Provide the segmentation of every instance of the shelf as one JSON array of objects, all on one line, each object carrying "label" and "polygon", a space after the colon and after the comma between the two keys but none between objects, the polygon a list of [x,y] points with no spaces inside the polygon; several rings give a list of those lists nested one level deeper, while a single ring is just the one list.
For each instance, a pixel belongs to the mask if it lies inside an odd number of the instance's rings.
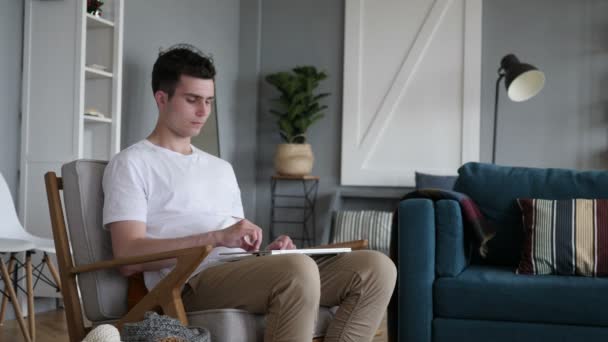
[{"label": "shelf", "polygon": [[91,29],[98,28],[111,28],[115,27],[113,22],[103,18],[97,17],[87,13],[86,15],[87,21],[87,28]]},{"label": "shelf", "polygon": [[112,119],[110,118],[102,118],[84,115],[83,115],[85,123],[87,122],[96,123],[106,123],[110,124],[112,123]]},{"label": "shelf", "polygon": [[90,67],[85,67],[85,78],[88,79],[103,79],[112,78],[113,74],[109,72],[97,69]]},{"label": "shelf", "polygon": [[340,198],[358,198],[369,199],[373,198],[378,199],[399,199],[409,192],[414,189],[408,188],[370,188],[366,189],[342,189],[339,193]]}]

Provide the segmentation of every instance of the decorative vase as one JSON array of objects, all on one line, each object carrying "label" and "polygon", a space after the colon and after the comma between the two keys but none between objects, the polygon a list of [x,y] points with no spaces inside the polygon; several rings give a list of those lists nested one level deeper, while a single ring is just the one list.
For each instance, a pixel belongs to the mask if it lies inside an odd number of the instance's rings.
[{"label": "decorative vase", "polygon": [[309,175],[313,169],[314,157],[310,144],[279,144],[276,149],[274,159],[274,167],[277,174],[287,176],[302,176]]}]

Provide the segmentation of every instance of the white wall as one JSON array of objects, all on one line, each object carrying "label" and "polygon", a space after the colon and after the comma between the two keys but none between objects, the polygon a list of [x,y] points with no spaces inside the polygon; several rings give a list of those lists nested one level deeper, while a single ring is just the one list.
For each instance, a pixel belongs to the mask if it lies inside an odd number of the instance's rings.
[{"label": "white wall", "polygon": [[24,6],[21,0],[0,1],[0,50],[0,167],[0,171],[5,178],[10,188],[16,203],[17,202],[18,186],[17,172],[19,165],[20,137],[20,126],[19,113],[21,105],[21,71],[23,28],[23,16]]}]

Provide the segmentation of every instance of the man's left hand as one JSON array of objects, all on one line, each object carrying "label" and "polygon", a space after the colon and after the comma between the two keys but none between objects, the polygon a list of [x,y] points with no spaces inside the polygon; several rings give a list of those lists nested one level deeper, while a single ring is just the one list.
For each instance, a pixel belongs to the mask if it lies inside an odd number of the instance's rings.
[{"label": "man's left hand", "polygon": [[292,249],[296,249],[295,245],[289,236],[285,235],[281,235],[272,242],[272,243],[268,245],[266,249],[269,250],[279,250]]}]

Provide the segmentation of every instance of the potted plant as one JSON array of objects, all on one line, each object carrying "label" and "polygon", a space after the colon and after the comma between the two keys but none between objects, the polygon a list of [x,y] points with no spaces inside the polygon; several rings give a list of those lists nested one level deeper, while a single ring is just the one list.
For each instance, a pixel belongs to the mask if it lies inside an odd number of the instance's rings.
[{"label": "potted plant", "polygon": [[271,109],[270,113],[276,116],[280,135],[284,143],[278,145],[274,157],[274,164],[277,174],[292,176],[302,176],[310,174],[312,170],[314,159],[311,147],[307,142],[306,135],[307,130],[312,124],[321,119],[324,115],[323,111],[328,107],[320,104],[320,100],[327,97],[329,93],[314,94],[316,89],[321,81],[327,78],[327,73],[319,71],[313,66],[298,66],[287,72],[279,72],[268,75],[265,80],[280,92],[280,97],[272,101],[278,104],[276,108]]},{"label": "potted plant", "polygon": [[87,0],[87,13],[88,13],[94,16],[101,17],[102,11],[101,7],[105,3],[99,0]]}]

